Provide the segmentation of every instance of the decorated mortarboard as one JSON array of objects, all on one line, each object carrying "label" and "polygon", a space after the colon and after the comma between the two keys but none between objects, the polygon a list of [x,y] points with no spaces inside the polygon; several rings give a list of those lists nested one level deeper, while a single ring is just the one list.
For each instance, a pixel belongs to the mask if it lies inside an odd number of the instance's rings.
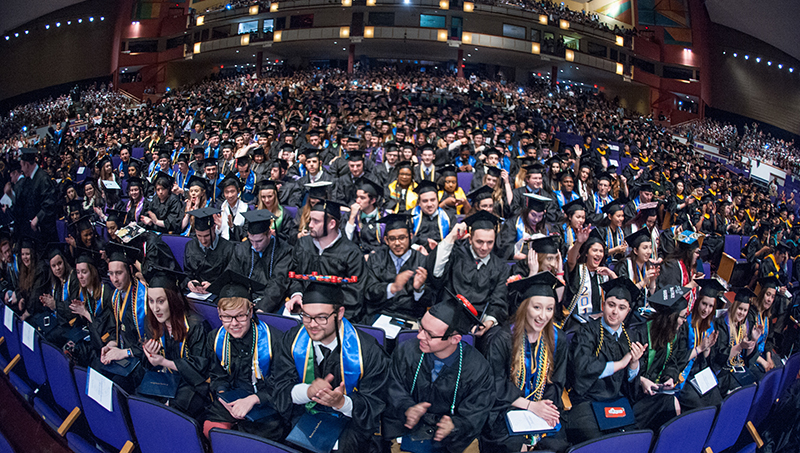
[{"label": "decorated mortarboard", "polygon": [[685,232],[681,232],[676,238],[679,248],[686,250],[690,250],[701,247],[700,238],[701,236],[705,237],[700,233],[694,233],[686,234]]},{"label": "decorated mortarboard", "polygon": [[546,210],[547,206],[552,200],[552,199],[535,194],[527,192],[523,194],[527,199],[527,205],[528,209],[538,212],[543,212]]},{"label": "decorated mortarboard", "polygon": [[640,289],[636,285],[636,284],[626,277],[619,277],[617,278],[606,282],[601,285],[602,288],[605,293],[605,298],[613,297],[625,300],[631,304],[638,299],[641,293]]},{"label": "decorated mortarboard", "polygon": [[219,188],[223,189],[234,184],[239,190],[241,182],[234,172],[228,172],[224,177],[220,183],[218,184]]},{"label": "decorated mortarboard", "polygon": [[651,235],[647,228],[642,228],[637,231],[623,238],[630,248],[635,249],[644,242],[652,242]]},{"label": "decorated mortarboard", "polygon": [[343,285],[345,284],[344,279],[332,278],[328,279],[323,279],[309,280],[303,292],[303,305],[310,304],[320,304],[341,305],[344,298]]},{"label": "decorated mortarboard", "polygon": [[481,210],[464,219],[463,222],[468,226],[471,231],[482,229],[487,229],[494,230],[500,223],[503,220],[488,211]]},{"label": "decorated mortarboard", "polygon": [[251,300],[251,293],[254,291],[259,291],[265,288],[265,284],[252,279],[228,269],[213,282],[207,289],[208,293],[216,294],[220,299],[237,297]]},{"label": "decorated mortarboard", "polygon": [[262,209],[258,210],[253,210],[242,213],[242,215],[248,223],[248,232],[252,234],[261,234],[269,231],[275,218],[275,217],[268,209]]},{"label": "decorated mortarboard", "polygon": [[439,172],[442,176],[446,177],[451,176],[456,176],[457,174],[455,165],[449,164],[443,166],[439,168]]},{"label": "decorated mortarboard", "polygon": [[309,198],[313,198],[322,200],[328,198],[328,188],[334,184],[329,181],[318,181],[313,183],[306,183],[305,186],[309,192]]},{"label": "decorated mortarboard", "polygon": [[559,251],[557,236],[548,236],[537,233],[532,236],[528,241],[529,247],[537,253],[544,254],[557,254]]},{"label": "decorated mortarboard", "polygon": [[411,215],[407,213],[400,213],[398,214],[390,214],[381,218],[378,222],[385,224],[385,228],[384,231],[387,232],[396,229],[405,229],[411,231],[412,227],[411,221]]},{"label": "decorated mortarboard", "polygon": [[658,289],[651,295],[647,298],[649,304],[659,312],[668,314],[682,311],[684,309],[688,308],[688,300],[686,296],[691,291],[687,288],[676,285],[670,285]]},{"label": "decorated mortarboard", "polygon": [[212,207],[207,207],[198,209],[187,212],[194,217],[194,229],[197,231],[208,231],[214,223],[213,215],[221,213],[220,209]]},{"label": "decorated mortarboard", "polygon": [[355,182],[357,189],[362,190],[372,196],[379,198],[383,197],[383,187],[365,176],[360,176]]},{"label": "decorated mortarboard", "polygon": [[90,264],[95,266],[102,260],[102,256],[99,251],[94,250],[81,247],[76,247],[76,264]]},{"label": "decorated mortarboard", "polygon": [[182,280],[186,278],[186,275],[178,270],[154,265],[148,269],[148,275],[146,279],[149,288],[162,288],[177,291]]},{"label": "decorated mortarboard", "polygon": [[477,310],[464,296],[452,294],[448,289],[448,296],[441,301],[433,305],[429,312],[432,316],[447,324],[448,328],[443,339],[446,340],[450,335],[454,331],[461,335],[465,335],[470,333],[474,327],[481,325]]},{"label": "decorated mortarboard", "polygon": [[656,215],[657,211],[656,211],[659,203],[656,201],[646,203],[642,203],[637,207],[637,211],[641,213],[642,216],[648,217]]},{"label": "decorated mortarboard", "polygon": [[525,278],[513,282],[508,285],[508,291],[514,291],[520,295],[518,299],[520,302],[528,298],[536,296],[551,297],[557,300],[558,298],[555,290],[563,285],[550,271],[542,271],[533,276]]},{"label": "decorated mortarboard", "polygon": [[610,216],[619,211],[623,210],[627,200],[623,198],[619,198],[612,201],[602,207],[602,212]]},{"label": "decorated mortarboard", "polygon": [[466,195],[467,199],[473,204],[474,204],[484,199],[492,198],[493,189],[486,185],[484,185],[470,192]]},{"label": "decorated mortarboard", "polygon": [[311,209],[313,211],[321,211],[337,219],[341,216],[341,210],[344,205],[338,202],[324,199],[317,202]]},{"label": "decorated mortarboard", "polygon": [[581,198],[572,201],[564,205],[562,209],[566,215],[570,215],[578,211],[586,211],[586,206],[584,202]]},{"label": "decorated mortarboard", "polygon": [[136,248],[114,242],[110,242],[106,244],[106,252],[109,262],[121,262],[132,265],[140,258],[140,251]]},{"label": "decorated mortarboard", "polygon": [[420,196],[425,193],[432,192],[438,192],[440,186],[434,182],[426,180],[421,180],[413,190]]}]

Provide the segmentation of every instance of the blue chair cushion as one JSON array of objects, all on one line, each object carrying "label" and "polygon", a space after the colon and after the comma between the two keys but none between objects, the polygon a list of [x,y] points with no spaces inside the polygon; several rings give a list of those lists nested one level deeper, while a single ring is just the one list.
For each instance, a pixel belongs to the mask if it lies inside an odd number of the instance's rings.
[{"label": "blue chair cushion", "polygon": [[71,450],[76,453],[105,453],[96,447],[94,443],[89,442],[82,437],[74,433],[69,432],[66,436],[67,442],[70,449]]},{"label": "blue chair cushion", "polygon": [[60,426],[63,422],[63,419],[44,401],[40,398],[36,397],[38,398],[34,398],[34,403],[33,405],[35,410],[42,418],[54,431],[57,431]]},{"label": "blue chair cushion", "polygon": [[8,376],[11,383],[20,394],[26,401],[29,401],[33,394],[33,390],[24,379],[20,378],[15,372],[11,372]]}]

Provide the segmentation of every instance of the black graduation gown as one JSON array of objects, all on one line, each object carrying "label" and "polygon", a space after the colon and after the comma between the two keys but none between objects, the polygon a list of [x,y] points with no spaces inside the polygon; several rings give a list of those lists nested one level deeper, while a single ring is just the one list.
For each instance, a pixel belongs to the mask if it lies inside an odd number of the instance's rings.
[{"label": "black graduation gown", "polygon": [[[710,363],[717,377],[720,394],[724,396],[730,391],[741,386],[732,374],[732,369],[728,361],[731,349],[730,342],[731,338],[727,320],[727,313],[724,313],[714,320],[715,329],[719,334],[718,338],[710,354]],[[757,352],[757,348],[754,348],[752,353],[748,354],[746,349],[739,354],[743,360],[745,368],[749,368]],[[750,337],[750,329],[748,325],[745,329],[745,336]]]},{"label": "black graduation gown", "polygon": [[148,201],[142,211],[142,215],[146,215],[148,211],[152,211],[158,219],[164,221],[164,227],[152,225],[148,228],[161,233],[178,232],[181,228],[181,222],[183,218],[184,211],[184,207],[178,196],[171,193],[163,203],[156,195],[152,200]]},{"label": "black graduation gown", "polygon": [[291,263],[291,248],[285,243],[273,236],[262,253],[261,257],[253,250],[249,240],[233,244],[228,269],[267,285],[264,289],[253,293],[254,301],[256,308],[267,313],[274,313],[280,306],[289,283],[288,274]]},{"label": "black graduation gown", "polygon": [[282,213],[280,219],[275,220],[273,226],[276,231],[276,236],[283,242],[292,246],[297,242],[298,227],[296,221],[285,208],[281,207]]},{"label": "black graduation gown", "polygon": [[[487,352],[486,356],[493,371],[497,395],[494,412],[498,412],[493,423],[485,425],[481,441],[481,449],[487,448],[491,451],[499,451],[503,449],[510,452],[519,452],[526,436],[510,436],[506,424],[506,413],[517,408],[511,406],[517,398],[525,398],[529,396],[511,380],[510,373],[513,355],[511,350],[513,342],[512,332],[508,326],[502,326],[497,335],[498,341],[492,342],[492,346]],[[556,348],[553,358],[554,362],[551,374],[544,388],[542,400],[550,400],[557,406],[559,410],[563,411],[562,393],[566,384],[566,374],[569,346],[566,335],[558,328],[556,334]],[[544,437],[538,445],[539,449],[547,446],[553,438],[563,438],[563,436],[556,435]],[[545,450],[560,450],[555,445]]]},{"label": "black graduation gown", "polygon": [[[373,337],[357,330],[361,347],[361,355],[363,362],[363,373],[354,392],[348,395],[353,405],[351,421],[339,437],[338,452],[364,452],[375,451],[372,443],[375,439],[372,434],[380,432],[380,417],[386,406],[384,402],[389,357]],[[296,326],[289,331],[276,351],[274,372],[270,377],[270,384],[274,391],[275,404],[278,412],[295,425],[305,410],[305,406],[293,403],[291,394],[293,387],[301,382],[302,377],[298,376],[292,352],[293,343],[302,326]],[[314,367],[315,378],[324,379],[329,373],[335,378],[331,384],[334,389],[342,383],[340,361],[341,344],[339,344],[326,359]]]},{"label": "black graduation gown", "polygon": [[[218,393],[233,389],[239,389],[258,396],[261,405],[266,404],[275,408],[274,387],[268,383],[272,375],[276,370],[276,351],[280,346],[283,333],[267,325],[270,332],[272,354],[268,371],[261,370],[267,376],[263,379],[258,379],[254,385],[251,380],[253,372],[253,335],[250,330],[240,339],[230,336],[230,361],[228,372],[222,367],[221,362],[217,357],[215,349],[218,328],[211,332],[206,336],[207,345],[205,349],[209,366],[208,371],[210,379],[209,387],[213,401],[206,409],[204,419],[212,422],[237,423],[240,431],[254,434],[274,440],[282,440],[285,434],[285,421],[278,413],[255,422],[244,420],[235,420],[216,397]],[[252,323],[250,329],[256,328],[256,324]]]},{"label": "black graduation gown", "polygon": [[756,253],[759,251],[765,246],[760,240],[758,236],[752,236],[748,241],[744,247],[741,252],[742,258],[746,258],[747,262],[752,263],[757,262]]},{"label": "black graduation gown", "polygon": [[[104,335],[108,334],[113,335],[114,330],[113,301],[114,287],[106,283],[101,283],[101,288],[100,293],[90,297],[87,292],[84,296],[84,302],[92,319],[90,322],[83,318],[79,322],[87,327],[90,338],[90,346],[94,354],[98,354],[106,342],[114,338],[109,337],[103,340]],[[85,358],[88,361],[80,362],[87,366],[95,356]],[[97,303],[101,303],[101,308],[97,308]]]},{"label": "black graduation gown", "polygon": [[[438,243],[445,239],[440,230],[438,216],[432,216],[422,213],[420,216],[420,224],[413,236],[413,243],[428,248],[428,239],[432,239]],[[455,218],[448,215],[449,223],[451,230],[455,225]],[[447,215],[446,211],[442,210],[438,210],[438,215]]]},{"label": "black graduation gown", "polygon": [[[404,288],[390,299],[387,299],[387,286],[393,283],[398,273],[394,263],[395,256],[388,246],[384,245],[369,254],[368,267],[370,278],[365,289],[366,312],[365,317],[366,323],[379,314],[383,314],[408,320],[419,320],[433,301],[431,296],[432,290],[424,291],[419,300],[414,300],[413,277],[407,282]],[[418,267],[427,267],[427,257],[412,249],[411,254],[401,268],[401,272],[408,270],[416,271]]]},{"label": "black graduation gown", "polygon": [[213,250],[207,248],[204,252],[195,236],[186,244],[184,254],[184,272],[187,277],[187,282],[193,280],[200,282],[206,281],[213,284],[229,265],[235,245],[222,237],[218,237],[216,246]]},{"label": "black graduation gown", "polygon": [[[389,438],[401,437],[412,432],[404,426],[406,422],[405,412],[408,408],[422,402],[427,402],[431,404],[426,413],[420,420],[417,428],[430,431],[431,435],[436,432],[436,425],[443,415],[450,416],[455,428],[440,444],[449,453],[462,452],[480,433],[489,416],[496,397],[495,381],[491,368],[485,358],[474,348],[462,342],[463,354],[460,379],[458,375],[459,367],[458,349],[454,352],[455,356],[452,364],[443,368],[435,381],[430,381],[434,362],[431,354],[426,354],[419,367],[421,353],[418,340],[414,339],[401,344],[393,351],[388,381],[387,409],[384,413],[384,437]],[[418,368],[417,379],[412,393],[415,373]],[[450,414],[455,392],[454,412]],[[458,379],[459,384],[456,392],[456,383]]]},{"label": "black graduation gown", "polygon": [[649,395],[645,394],[640,384],[640,377],[644,377],[657,384],[663,383],[671,379],[676,386],[680,372],[686,363],[684,359],[685,351],[681,352],[674,341],[670,347],[662,347],[655,350],[651,361],[650,357],[651,345],[651,337],[647,336],[647,326],[649,322],[640,326],[642,337],[646,339],[648,346],[640,362],[640,374],[635,380],[635,401],[633,407],[638,427],[645,429],[656,429],[677,415],[675,409],[675,396],[668,394],[661,394]]},{"label": "black graduation gown", "polygon": [[[206,382],[210,363],[207,348],[206,328],[207,324],[200,316],[191,312],[187,316],[188,331],[184,342],[177,342],[169,335],[165,335],[165,343],[162,348],[162,352],[165,358],[174,362],[181,379],[175,399],[158,399],[164,403],[181,411],[192,417],[198,417],[207,406],[208,386]],[[144,354],[140,358],[146,370],[154,369]],[[148,339],[153,338],[152,333],[148,331]],[[183,355],[180,353],[183,348]]]},{"label": "black graduation gown", "polygon": [[[580,293],[581,283],[581,277],[580,272],[581,266],[585,266],[585,264],[576,264],[571,271],[567,269],[564,295],[562,302],[564,311],[572,305],[573,299]],[[591,283],[592,313],[600,312],[602,300],[600,284],[602,284],[601,276],[595,272],[589,272],[589,278]],[[572,316],[564,321],[563,327],[565,331],[573,330],[572,327],[574,322]],[[563,310],[556,310],[556,318],[560,320],[563,316]],[[571,314],[578,314],[578,304],[577,300]]]},{"label": "black graduation gown", "polygon": [[[15,199],[11,209],[15,222],[15,232],[17,239],[27,236],[35,238],[38,250],[43,250],[45,245],[50,242],[57,242],[55,225],[58,214],[58,195],[55,183],[43,169],[39,166],[32,178],[24,177],[17,182],[14,187]],[[37,229],[34,233],[29,223],[34,217],[38,218]]]},{"label": "black graduation gown", "polygon": [[[598,378],[603,372],[607,362],[619,361],[631,350],[623,333],[617,341],[601,326],[601,319],[592,319],[579,327],[572,341],[570,353],[570,364],[567,369],[567,377],[571,401],[573,406],[569,414],[566,434],[573,444],[601,436],[601,433],[590,402],[614,400],[623,396],[632,401],[638,380],[628,381],[628,367],[602,379]],[[631,342],[641,341],[637,332],[626,328]],[[603,329],[603,342],[596,357],[601,329]],[[640,363],[640,373],[643,368]]]},{"label": "black graduation gown", "polygon": [[[311,236],[307,236],[300,238],[294,248],[290,270],[298,274],[310,274],[315,271],[320,275],[332,275],[347,278],[354,276],[358,276],[358,283],[344,285],[342,289],[344,294],[343,304],[346,310],[345,317],[354,322],[360,321],[363,313],[363,297],[364,279],[366,275],[364,256],[358,247],[342,235],[335,242],[320,253]],[[297,280],[290,280],[288,296],[305,290],[306,282]]]},{"label": "black graduation gown", "polygon": [[150,274],[150,269],[155,266],[171,269],[180,272],[180,268],[169,246],[163,240],[160,235],[153,232],[145,232],[127,245],[138,248],[142,252],[141,273],[146,276]]},{"label": "black graduation gown", "polygon": [[[507,263],[491,253],[488,262],[478,269],[468,243],[463,244],[454,244],[449,259],[441,276],[436,279],[431,268],[427,279],[439,293],[435,300],[446,297],[446,290],[465,296],[478,312],[478,317],[482,318],[483,314],[494,317],[498,323],[504,323],[508,314],[507,289],[506,283],[510,268]],[[430,257],[435,258],[435,253]],[[431,259],[431,264],[436,261]]]},{"label": "black graduation gown", "polygon": [[380,211],[379,209],[375,216],[366,221],[359,219],[356,222],[352,240],[361,250],[363,254],[367,254],[378,248],[383,244],[382,237],[382,227],[379,222],[380,218]]},{"label": "black graduation gown", "polygon": [[[696,357],[681,389],[677,395],[683,412],[702,407],[713,406],[718,406],[722,400],[718,386],[711,389],[704,395],[700,394],[689,381],[695,377],[697,373],[710,366],[710,362],[711,352],[707,358],[704,354],[700,354]],[[684,359],[679,362],[679,374],[682,373],[688,364],[690,355],[695,345],[699,345],[699,341],[694,345],[689,343],[689,330],[691,327],[687,321],[679,329],[677,338],[674,344],[676,357]]]}]

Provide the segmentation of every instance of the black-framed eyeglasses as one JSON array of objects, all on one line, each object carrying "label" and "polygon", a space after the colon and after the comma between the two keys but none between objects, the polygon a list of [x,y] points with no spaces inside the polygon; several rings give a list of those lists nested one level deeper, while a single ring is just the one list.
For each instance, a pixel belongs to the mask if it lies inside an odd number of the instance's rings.
[{"label": "black-framed eyeglasses", "polygon": [[403,236],[386,236],[386,238],[387,242],[391,243],[398,242],[403,242],[409,239],[409,236],[405,235],[401,235]]},{"label": "black-framed eyeglasses", "polygon": [[430,331],[426,329],[420,324],[419,329],[420,327],[420,332],[423,332],[429,339],[433,340],[440,339],[444,339],[446,335],[437,336],[433,335],[432,335]]},{"label": "black-framed eyeglasses", "polygon": [[330,317],[337,313],[335,312],[330,313],[325,315],[312,316],[304,312],[301,312],[300,315],[304,324],[309,324],[313,321],[315,321],[317,325],[321,326],[325,326],[328,322]]},{"label": "black-framed eyeglasses", "polygon": [[242,323],[246,322],[251,316],[251,309],[248,309],[245,313],[233,316],[229,315],[225,315],[219,314],[219,318],[221,322],[226,323],[230,323],[235,319],[237,322]]}]

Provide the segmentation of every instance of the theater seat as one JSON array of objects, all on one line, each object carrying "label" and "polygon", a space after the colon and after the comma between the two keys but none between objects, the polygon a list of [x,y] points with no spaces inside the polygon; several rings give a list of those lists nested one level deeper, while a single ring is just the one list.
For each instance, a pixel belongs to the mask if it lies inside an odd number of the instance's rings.
[{"label": "theater seat", "polygon": [[181,269],[183,269],[184,263],[184,256],[186,244],[191,240],[191,238],[177,235],[161,235],[162,240],[168,245],[172,252],[177,262]]},{"label": "theater seat", "polygon": [[[201,434],[197,424],[193,419],[181,413],[158,402],[149,399],[138,397],[131,397],[128,401],[128,406],[131,419],[141,453],[177,452],[186,453],[204,453],[204,449],[200,438]],[[164,436],[164,430],[167,426],[169,430],[169,436]]]},{"label": "theater seat", "polygon": [[259,320],[272,327],[285,333],[301,323],[295,318],[268,313],[258,313],[257,316]]}]

